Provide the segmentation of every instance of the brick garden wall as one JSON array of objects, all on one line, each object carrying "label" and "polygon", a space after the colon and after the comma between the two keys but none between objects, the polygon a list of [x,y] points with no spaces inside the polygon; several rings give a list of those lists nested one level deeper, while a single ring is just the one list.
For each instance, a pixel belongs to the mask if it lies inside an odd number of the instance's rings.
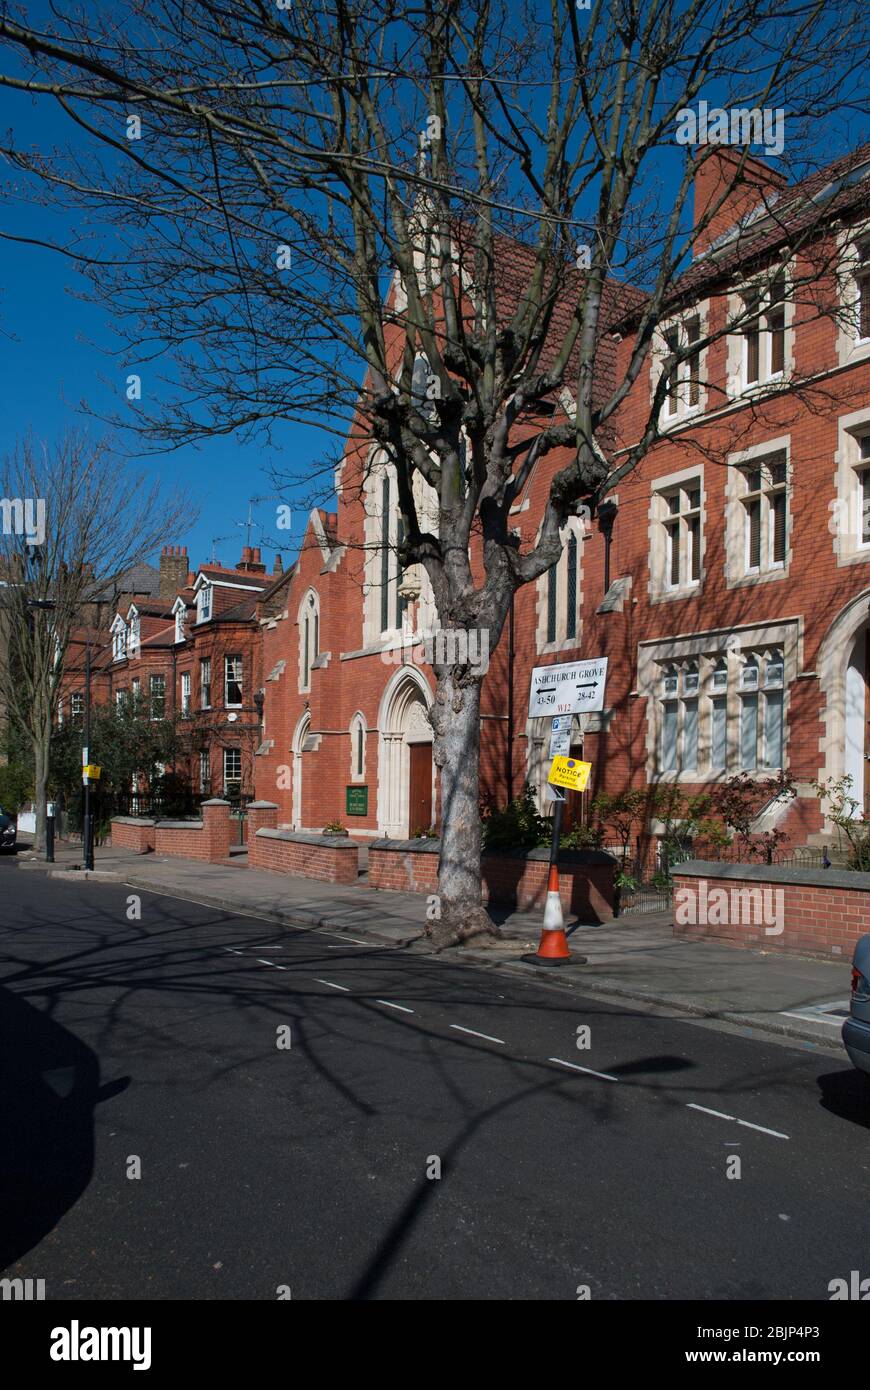
[{"label": "brick garden wall", "polygon": [[[491,854],[482,856],[483,902],[497,906],[514,907],[520,911],[543,909],[547,891],[548,869],[548,849],[540,848],[516,855]],[[439,842],[377,840],[369,848],[368,883],[370,887],[431,895],[437,892]],[[578,915],[582,920],[609,921],[613,916],[613,858],[604,852],[564,852],[560,857],[560,894],[564,912]]]},{"label": "brick garden wall", "polygon": [[111,843],[114,848],[128,849],[136,853],[143,854],[155,849],[155,820],[127,817],[116,817],[111,820]]},{"label": "brick garden wall", "polygon": [[229,803],[216,799],[202,803],[203,822],[164,821],[155,826],[155,852],[168,857],[176,857],[214,863],[228,858],[231,838]]},{"label": "brick garden wall", "polygon": [[318,835],[264,828],[249,838],[248,866],[338,884],[355,884],[358,876],[358,846],[349,837]]},{"label": "brick garden wall", "polygon": [[737,946],[770,949],[828,958],[836,954],[851,958],[857,938],[870,931],[870,874],[833,869],[821,870],[746,864],[728,866],[717,862],[689,861],[673,874],[675,936],[722,941]]}]

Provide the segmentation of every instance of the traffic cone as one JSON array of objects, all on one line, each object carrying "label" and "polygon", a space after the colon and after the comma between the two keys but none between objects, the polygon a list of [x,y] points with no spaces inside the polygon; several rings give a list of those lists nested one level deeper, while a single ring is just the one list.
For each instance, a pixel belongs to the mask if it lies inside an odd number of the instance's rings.
[{"label": "traffic cone", "polygon": [[564,921],[559,890],[559,874],[557,865],[553,864],[549,870],[548,886],[541,939],[534,959],[540,963],[554,965],[563,963],[571,957],[564,929]]}]

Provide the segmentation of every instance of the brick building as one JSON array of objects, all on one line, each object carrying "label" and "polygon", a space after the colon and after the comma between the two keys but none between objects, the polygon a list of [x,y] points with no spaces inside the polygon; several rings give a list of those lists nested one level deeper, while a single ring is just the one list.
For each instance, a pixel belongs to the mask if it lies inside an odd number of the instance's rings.
[{"label": "brick building", "polygon": [[[856,800],[864,804],[868,717],[867,628],[870,609],[870,330],[870,147],[792,187],[756,159],[712,222],[676,288],[649,359],[618,414],[608,446],[615,471],[638,442],[653,394],[665,376],[659,440],[611,494],[612,537],[598,524],[569,520],[558,566],[516,595],[512,622],[491,658],[482,700],[482,792],[503,801],[528,779],[540,793],[546,774],[549,721],[526,719],[531,666],[581,657],[609,658],[605,712],[574,721],[574,747],[593,762],[593,790],[676,783],[687,789],[709,789],[739,770],[764,778],[784,767],[798,782],[800,797],[787,812],[772,804],[757,828],[779,827],[800,843],[824,828],[813,779],[852,775]],[[338,818],[359,835],[404,836],[438,822],[438,790],[428,718],[435,683],[415,644],[436,625],[431,589],[420,566],[398,574],[396,477],[368,441],[351,435],[337,479],[337,512],[312,512],[298,562],[258,597],[265,699],[263,741],[255,760],[256,796],[279,803],[279,825],[312,830]],[[615,296],[599,349],[601,384],[620,379],[632,351],[636,322],[625,309],[643,298]],[[512,511],[524,548],[535,542],[552,476],[567,460],[557,450],[535,467]],[[725,148],[702,166],[695,187],[696,220],[707,209],[733,154]],[[417,504],[428,526],[438,517],[423,484]],[[714,336],[742,316],[739,330]]]},{"label": "brick building", "polygon": [[182,748],[173,770],[187,782],[195,796],[250,797],[253,793],[253,761],[260,739],[261,645],[256,610],[261,593],[273,583],[276,575],[268,576],[258,548],[246,547],[235,568],[209,563],[190,573],[186,547],[164,546],[156,584],[123,594],[114,614],[74,634],[64,678],[58,717],[80,720],[84,705],[84,650],[89,640],[91,649],[93,704],[137,699],[153,718],[176,719]]}]

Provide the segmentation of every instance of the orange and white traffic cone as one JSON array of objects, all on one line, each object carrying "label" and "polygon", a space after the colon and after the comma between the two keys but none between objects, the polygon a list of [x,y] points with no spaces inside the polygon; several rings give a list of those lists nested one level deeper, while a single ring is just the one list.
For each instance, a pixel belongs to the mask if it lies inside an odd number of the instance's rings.
[{"label": "orange and white traffic cone", "polygon": [[571,958],[565,932],[561,900],[559,890],[559,874],[557,864],[551,864],[549,871],[548,886],[541,939],[534,959],[542,964],[555,965],[561,964]]}]

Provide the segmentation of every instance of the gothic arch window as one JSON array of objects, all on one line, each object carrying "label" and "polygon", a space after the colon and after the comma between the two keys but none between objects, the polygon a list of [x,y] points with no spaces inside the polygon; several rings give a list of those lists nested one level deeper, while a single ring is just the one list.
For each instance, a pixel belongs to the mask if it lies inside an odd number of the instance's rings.
[{"label": "gothic arch window", "polygon": [[299,692],[305,692],[311,689],[311,675],[314,663],[319,653],[319,598],[315,590],[309,590],[304,597],[300,606],[298,617],[299,637]]},{"label": "gothic arch window", "polygon": [[362,714],[358,711],[352,718],[350,728],[351,760],[351,780],[355,782],[361,782],[365,781],[366,755],[366,723]]}]

